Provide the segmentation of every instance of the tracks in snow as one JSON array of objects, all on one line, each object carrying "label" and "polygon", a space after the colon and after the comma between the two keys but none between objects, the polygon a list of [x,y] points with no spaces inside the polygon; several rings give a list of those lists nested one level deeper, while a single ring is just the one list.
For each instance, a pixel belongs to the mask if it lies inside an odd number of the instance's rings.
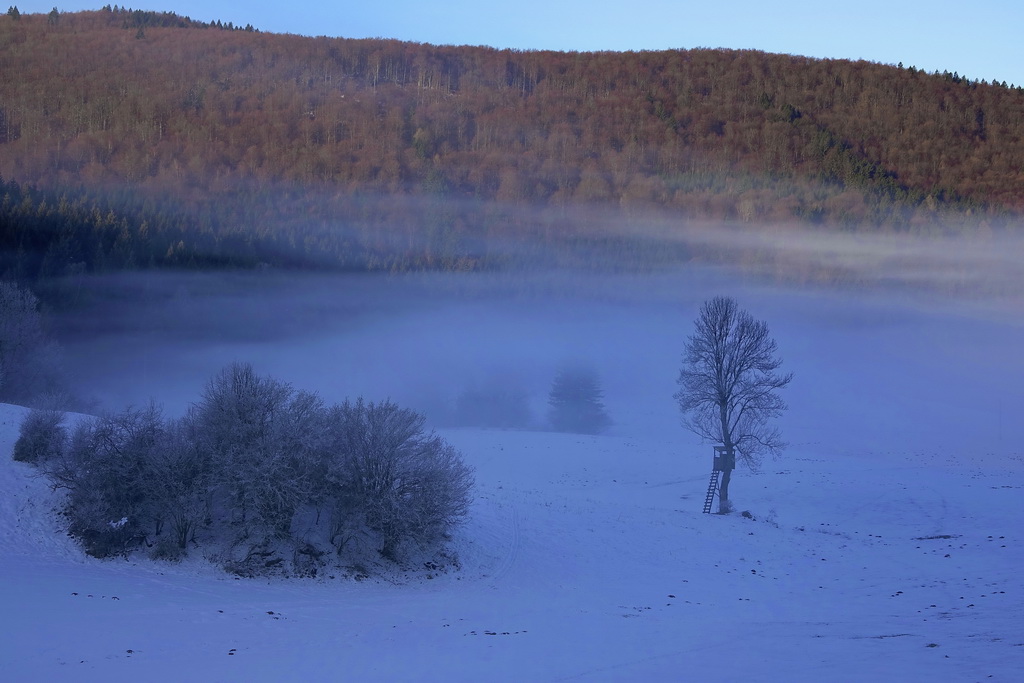
[{"label": "tracks in snow", "polygon": [[511,519],[510,523],[511,539],[508,551],[495,571],[493,575],[494,582],[502,580],[509,574],[516,563],[521,551],[521,535],[518,508],[514,503],[510,503],[511,509]]}]

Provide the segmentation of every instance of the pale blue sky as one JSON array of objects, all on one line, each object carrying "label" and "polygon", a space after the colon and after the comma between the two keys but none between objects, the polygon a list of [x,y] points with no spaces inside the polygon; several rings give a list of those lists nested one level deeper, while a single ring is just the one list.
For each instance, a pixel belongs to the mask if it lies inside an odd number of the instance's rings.
[{"label": "pale blue sky", "polygon": [[[818,57],[857,59],[943,71],[955,71],[970,78],[1024,85],[1024,3],[1019,0],[844,0],[716,0],[635,0],[613,3],[584,0],[525,0],[501,4],[478,0],[358,2],[346,3],[297,3],[274,0],[231,2],[224,0],[143,0],[126,4],[135,9],[172,11],[206,21],[219,19],[243,25],[250,23],[263,31],[346,37],[382,37],[438,44],[488,45],[501,48],[575,50],[628,50],[707,47],[748,48]],[[60,11],[100,8],[106,0],[62,2],[38,0],[15,3],[22,12],[48,12],[56,5]]]}]

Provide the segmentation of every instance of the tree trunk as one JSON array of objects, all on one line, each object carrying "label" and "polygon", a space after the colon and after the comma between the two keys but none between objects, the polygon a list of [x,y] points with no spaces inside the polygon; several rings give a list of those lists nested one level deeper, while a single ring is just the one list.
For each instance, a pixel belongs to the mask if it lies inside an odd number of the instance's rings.
[{"label": "tree trunk", "polygon": [[726,460],[723,464],[723,474],[721,478],[719,489],[719,514],[727,514],[730,508],[728,495],[728,490],[732,471],[735,466],[735,446],[732,441],[726,409],[726,401],[722,399],[719,403],[719,414],[721,426],[722,440],[726,450],[723,454]]},{"label": "tree trunk", "polygon": [[729,512],[730,506],[728,500],[728,489],[731,477],[732,469],[728,468],[723,470],[719,488],[719,514],[725,514]]}]

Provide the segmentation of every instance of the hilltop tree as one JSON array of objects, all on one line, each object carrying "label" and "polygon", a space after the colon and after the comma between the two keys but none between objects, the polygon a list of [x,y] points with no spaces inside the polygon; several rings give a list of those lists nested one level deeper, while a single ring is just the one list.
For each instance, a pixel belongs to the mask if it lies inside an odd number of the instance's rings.
[{"label": "hilltop tree", "polygon": [[[793,373],[781,374],[777,372],[783,361],[777,357],[777,343],[770,335],[766,322],[755,320],[746,310],[740,310],[734,298],[716,297],[704,303],[695,324],[695,332],[688,338],[683,358],[683,366],[677,381],[680,388],[675,395],[682,413],[684,426],[705,440],[720,443],[738,459],[752,469],[756,468],[763,454],[777,455],[785,447],[778,430],[769,424],[787,408],[776,392],[791,381]],[[733,463],[726,463],[719,490],[720,512],[729,511],[729,485]]]}]

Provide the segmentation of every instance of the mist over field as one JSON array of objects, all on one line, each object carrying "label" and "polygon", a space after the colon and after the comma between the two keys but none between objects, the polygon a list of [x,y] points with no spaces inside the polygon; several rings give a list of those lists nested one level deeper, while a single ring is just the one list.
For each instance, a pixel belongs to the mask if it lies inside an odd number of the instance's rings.
[{"label": "mist over field", "polygon": [[[482,426],[546,428],[547,394],[557,369],[572,362],[590,365],[599,375],[615,434],[677,433],[682,448],[702,448],[680,427],[673,395],[683,345],[700,303],[717,294],[729,295],[769,326],[795,379],[784,395],[791,408],[781,423],[784,436],[794,444],[842,444],[875,450],[1015,449],[1024,433],[1015,411],[1024,401],[1024,369],[1018,359],[1024,336],[1020,237],[1005,233],[984,238],[822,234],[797,229],[756,232],[727,226],[688,230],[687,240],[717,254],[716,266],[697,249],[690,263],[636,273],[603,268],[448,274],[370,275],[291,274],[282,272],[115,275],[86,282],[88,308],[57,321],[78,391],[111,410],[155,400],[171,414],[181,414],[217,370],[234,361],[251,362],[258,371],[319,393],[330,402],[361,396],[371,400],[389,398],[424,412],[435,427]],[[461,394],[501,390],[526,395],[530,415],[492,425],[467,425],[456,409]],[[721,254],[748,254],[755,248],[761,259],[731,265]]]},{"label": "mist over field", "polygon": [[[770,239],[729,227],[689,234],[691,261],[640,271],[591,261],[586,267],[449,274],[135,273],[79,281],[82,307],[55,320],[79,394],[96,398],[98,410],[157,402],[171,415],[183,413],[213,375],[235,360],[336,403],[347,397],[388,398],[426,413],[429,426],[459,451],[476,478],[468,516],[447,541],[450,570],[432,563],[377,566],[380,575],[361,580],[358,565],[303,579],[239,580],[194,546],[178,565],[149,559],[143,549],[123,559],[88,559],[53,512],[61,499],[31,467],[8,460],[0,470],[0,542],[11,558],[0,566],[0,599],[19,617],[0,630],[0,655],[12,680],[49,680],[59,675],[123,680],[295,678],[332,679],[342,671],[361,680],[679,680],[831,680],[839,670],[858,680],[1019,680],[1022,669],[1019,629],[1020,505],[1024,388],[1021,270],[1012,263],[1021,241],[993,234],[983,239],[841,236],[776,230]],[[778,460],[735,472],[730,497],[737,514],[702,515],[713,449],[682,428],[674,394],[683,348],[702,302],[722,293],[768,324],[793,382],[781,392],[790,406],[778,424],[789,445]],[[612,426],[600,435],[551,432],[547,400],[556,372],[579,364],[597,373]],[[0,444],[14,445],[21,408],[0,405]]]}]

